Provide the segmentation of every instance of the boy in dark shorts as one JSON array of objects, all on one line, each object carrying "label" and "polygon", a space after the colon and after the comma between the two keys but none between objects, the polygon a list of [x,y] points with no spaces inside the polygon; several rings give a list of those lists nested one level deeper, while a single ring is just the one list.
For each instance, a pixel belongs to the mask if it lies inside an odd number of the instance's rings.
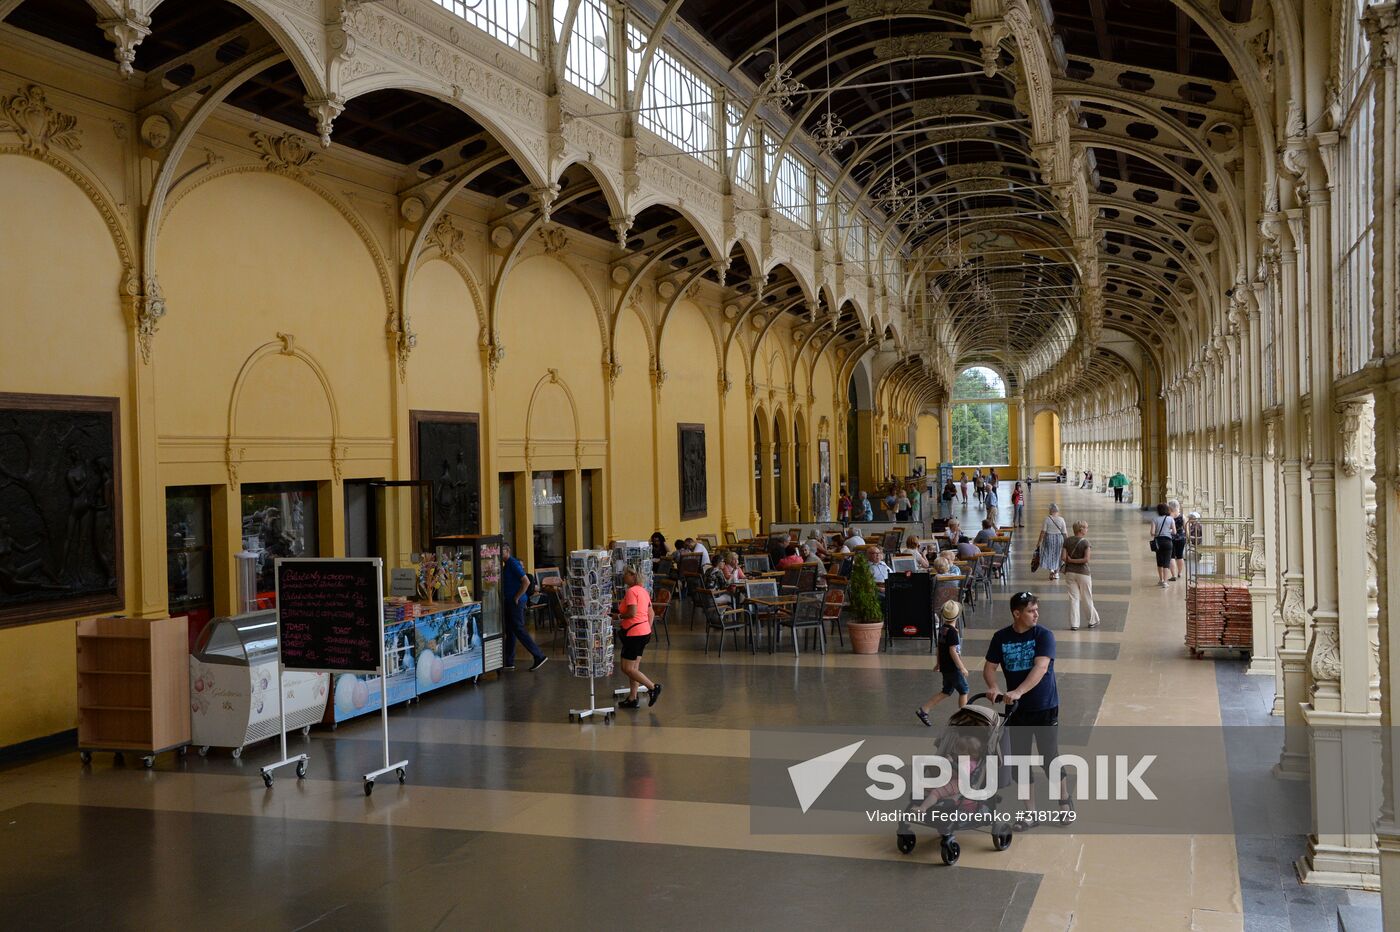
[{"label": "boy in dark shorts", "polygon": [[942,623],[937,633],[937,657],[935,671],[942,673],[942,690],[916,709],[916,715],[925,726],[931,726],[929,713],[940,701],[956,692],[960,709],[967,704],[969,689],[967,677],[968,672],[961,655],[961,640],[957,625],[961,615],[961,603],[949,600],[939,612]]},{"label": "boy in dark shorts", "polygon": [[626,589],[619,607],[619,617],[622,644],[621,663],[622,670],[631,682],[631,690],[628,697],[618,703],[618,708],[639,709],[638,686],[647,687],[649,707],[656,704],[663,686],[652,681],[640,672],[641,656],[652,634],[652,618],[651,595],[639,584],[636,572],[628,568],[622,576]]}]

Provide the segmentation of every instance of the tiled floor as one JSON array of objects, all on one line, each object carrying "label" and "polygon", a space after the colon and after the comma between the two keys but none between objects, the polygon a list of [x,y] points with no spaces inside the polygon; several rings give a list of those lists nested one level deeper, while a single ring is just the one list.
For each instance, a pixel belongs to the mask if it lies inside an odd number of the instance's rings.
[{"label": "tiled floor", "polygon": [[[918,729],[911,711],[935,686],[926,644],[904,643],[879,657],[857,656],[833,643],[828,654],[726,650],[723,659],[701,652],[703,636],[677,617],[672,624],[673,647],[649,649],[644,668],[667,687],[662,702],[603,725],[569,725],[565,711],[585,700],[586,688],[557,664],[443,692],[391,714],[392,751],[411,760],[408,785],[385,784],[365,799],[359,777],[379,755],[377,718],[291,740],[313,756],[308,780],[297,782],[287,772],[267,791],[256,768],[277,756],[269,744],[250,748],[239,761],[216,749],[206,758],[164,756],[152,772],[102,756],[83,769],[73,754],[55,755],[0,770],[0,928],[170,927],[191,922],[206,928],[612,928],[839,927],[1082,930],[1326,928],[1338,905],[1368,906],[1376,898],[1300,887],[1290,873],[1300,837],[1025,834],[1005,853],[969,843],[955,869],[941,866],[935,845],[900,856],[887,832],[865,836],[762,836],[749,830],[750,728],[818,725]],[[993,630],[1006,622],[1005,597],[1026,587],[1042,595],[1042,621],[1058,633],[1057,667],[1064,725],[1272,725],[1261,678],[1243,676],[1236,664],[1192,661],[1182,651],[1182,590],[1157,590],[1139,509],[1062,486],[1033,487],[1023,539],[1010,564],[1010,581],[968,617],[966,652],[973,670]],[[1052,495],[1070,518],[1089,518],[1102,628],[1070,633],[1064,584],[1028,572],[1029,549]],[[1231,778],[1255,787],[1254,758],[1230,761]],[[1299,784],[1276,787],[1286,804]]]}]

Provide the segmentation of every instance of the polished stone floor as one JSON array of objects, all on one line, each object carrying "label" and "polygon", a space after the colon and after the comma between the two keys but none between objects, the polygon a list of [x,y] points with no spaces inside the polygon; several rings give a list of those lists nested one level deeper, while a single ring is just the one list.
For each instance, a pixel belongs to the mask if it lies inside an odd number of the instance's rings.
[{"label": "polished stone floor", "polygon": [[[71,752],[16,762],[0,772],[0,928],[169,928],[193,922],[206,929],[383,928],[809,928],[814,926],[993,930],[1316,929],[1341,905],[1372,909],[1376,897],[1301,888],[1282,868],[1299,839],[1196,835],[1026,834],[1007,852],[969,843],[957,867],[943,867],[932,844],[900,856],[886,831],[865,836],[754,835],[749,824],[749,728],[818,725],[919,729],[911,710],[936,687],[925,642],[897,643],[890,653],[858,657],[833,642],[828,654],[727,650],[722,658],[702,653],[703,634],[678,614],[671,624],[672,646],[649,648],[643,667],[667,688],[657,707],[621,713],[613,724],[568,724],[566,710],[587,702],[586,686],[557,663],[444,691],[391,714],[391,753],[410,760],[408,784],[383,783],[366,799],[359,779],[382,755],[377,717],[290,741],[313,756],[308,780],[298,782],[285,770],[270,791],[258,779],[258,766],[278,757],[272,742],[249,748],[239,761],[215,749],[208,757],[164,755],[152,771],[102,755],[85,769]],[[1042,622],[1058,632],[1057,667],[1064,725],[1258,725],[1268,728],[1269,679],[1245,676],[1239,663],[1191,660],[1183,651],[1183,584],[1157,589],[1141,511],[1102,495],[1050,485],[1033,487],[1009,577],[968,619],[966,651],[973,671],[1013,592],[1028,588],[1042,597]],[[1101,628],[1070,633],[1064,584],[1029,572],[1030,547],[1050,501],[1089,523]]]}]

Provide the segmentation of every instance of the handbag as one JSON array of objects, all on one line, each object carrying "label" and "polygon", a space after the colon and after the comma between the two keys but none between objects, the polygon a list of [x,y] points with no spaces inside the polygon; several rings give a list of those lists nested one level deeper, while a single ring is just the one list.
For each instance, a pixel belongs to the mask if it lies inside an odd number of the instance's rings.
[{"label": "handbag", "polygon": [[1037,572],[1041,565],[1039,550],[1038,550],[1033,553],[1031,560],[1030,569],[1032,573]]}]

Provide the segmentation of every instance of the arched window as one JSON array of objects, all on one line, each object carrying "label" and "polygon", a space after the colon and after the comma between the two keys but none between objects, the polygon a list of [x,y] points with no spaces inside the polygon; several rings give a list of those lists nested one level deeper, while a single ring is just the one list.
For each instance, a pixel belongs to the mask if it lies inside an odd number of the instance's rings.
[{"label": "arched window", "polygon": [[1009,465],[1009,412],[1005,402],[1006,390],[1003,380],[996,372],[984,367],[971,367],[958,374],[953,387],[951,426],[952,461],[954,466]]}]

